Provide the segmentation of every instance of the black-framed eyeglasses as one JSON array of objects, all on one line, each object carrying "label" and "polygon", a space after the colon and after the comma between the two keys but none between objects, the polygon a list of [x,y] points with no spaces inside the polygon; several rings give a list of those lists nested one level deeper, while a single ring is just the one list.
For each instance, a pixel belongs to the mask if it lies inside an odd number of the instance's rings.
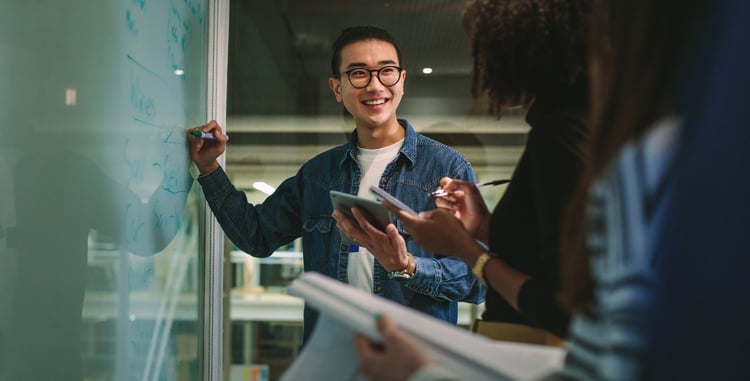
[{"label": "black-framed eyeglasses", "polygon": [[355,88],[359,89],[367,87],[370,83],[372,79],[373,73],[377,73],[376,75],[378,79],[384,86],[388,87],[393,86],[399,82],[403,68],[396,66],[385,66],[379,69],[354,68],[338,74],[335,76],[340,78],[342,74],[346,74],[351,85]]}]

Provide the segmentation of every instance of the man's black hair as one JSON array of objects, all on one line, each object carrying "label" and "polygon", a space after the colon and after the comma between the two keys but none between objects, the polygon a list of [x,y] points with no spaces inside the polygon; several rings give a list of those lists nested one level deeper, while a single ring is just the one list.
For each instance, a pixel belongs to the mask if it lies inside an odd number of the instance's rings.
[{"label": "man's black hair", "polygon": [[389,43],[394,46],[396,51],[399,65],[401,65],[401,54],[398,46],[392,35],[382,28],[371,26],[354,26],[345,28],[334,42],[332,47],[333,53],[331,63],[331,67],[333,75],[339,74],[339,67],[341,64],[341,52],[344,47],[348,45],[356,42],[375,39]]}]

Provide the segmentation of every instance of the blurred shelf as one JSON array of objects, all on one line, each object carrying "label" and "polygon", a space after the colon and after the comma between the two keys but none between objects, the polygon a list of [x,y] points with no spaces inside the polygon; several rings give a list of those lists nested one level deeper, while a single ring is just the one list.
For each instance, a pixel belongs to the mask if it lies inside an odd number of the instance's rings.
[{"label": "blurred shelf", "polygon": [[[233,290],[230,295],[231,304],[229,308],[231,320],[236,321],[276,321],[301,322],[303,314],[303,301],[295,297],[280,293],[257,292],[251,293]],[[164,299],[164,295],[157,292],[139,291],[131,293],[128,299],[129,308],[128,315],[129,320],[147,319],[197,320],[199,313],[196,295],[178,295],[171,313],[169,305]],[[102,321],[116,318],[118,310],[118,295],[110,292],[87,292],[85,299],[82,317],[87,320]],[[459,303],[459,325],[468,325],[481,310],[482,306],[476,306],[466,303]]]}]

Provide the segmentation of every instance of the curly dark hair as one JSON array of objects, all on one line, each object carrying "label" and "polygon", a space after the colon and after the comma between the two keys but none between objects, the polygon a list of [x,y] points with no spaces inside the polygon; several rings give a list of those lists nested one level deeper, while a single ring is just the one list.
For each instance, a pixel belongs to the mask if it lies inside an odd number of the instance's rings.
[{"label": "curly dark hair", "polygon": [[502,105],[525,105],[534,98],[564,96],[569,87],[586,76],[586,52],[588,15],[591,8],[591,0],[468,0],[464,7],[462,17],[463,26],[468,36],[474,59],[474,70],[472,88],[473,96],[478,97],[487,93],[492,103],[493,110],[499,115]]}]

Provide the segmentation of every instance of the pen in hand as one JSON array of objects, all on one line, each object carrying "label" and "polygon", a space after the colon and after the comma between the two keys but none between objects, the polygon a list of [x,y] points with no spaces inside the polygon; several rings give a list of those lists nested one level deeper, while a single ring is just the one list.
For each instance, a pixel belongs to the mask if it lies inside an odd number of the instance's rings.
[{"label": "pen in hand", "polygon": [[[214,133],[207,132],[209,133],[198,131],[192,131],[192,135],[196,137],[204,139],[214,140],[217,138],[212,134]],[[229,136],[225,135],[227,139],[228,140],[229,140]]]},{"label": "pen in hand", "polygon": [[[488,186],[494,186],[508,183],[511,179],[497,179],[499,180],[494,180],[475,184],[477,188]],[[430,195],[434,197],[440,197],[447,196],[449,193],[443,189],[439,189],[430,193]]]}]

